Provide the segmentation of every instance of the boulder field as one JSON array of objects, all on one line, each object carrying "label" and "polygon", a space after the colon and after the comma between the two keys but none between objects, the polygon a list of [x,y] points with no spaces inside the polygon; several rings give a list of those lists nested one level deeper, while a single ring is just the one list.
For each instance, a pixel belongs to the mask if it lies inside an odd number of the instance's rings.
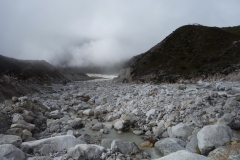
[{"label": "boulder field", "polygon": [[[85,160],[123,160],[154,159],[144,148],[148,148],[153,147],[162,154],[156,160],[217,160],[221,159],[228,160],[235,160],[239,159],[240,152],[239,148],[240,136],[240,83],[236,82],[218,81],[207,82],[205,81],[199,81],[193,84],[149,84],[123,83],[113,80],[95,80],[70,83],[65,85],[55,84],[51,85],[51,91],[44,91],[30,95],[19,97],[14,97],[10,100],[6,100],[0,104],[1,112],[1,121],[7,123],[0,123],[1,132],[0,137],[0,159],[37,160]],[[142,140],[141,145],[131,141],[124,141],[114,137],[109,138],[104,138],[104,134],[109,134],[112,130],[116,130],[119,135],[125,132],[132,132],[134,136],[141,136]]]}]

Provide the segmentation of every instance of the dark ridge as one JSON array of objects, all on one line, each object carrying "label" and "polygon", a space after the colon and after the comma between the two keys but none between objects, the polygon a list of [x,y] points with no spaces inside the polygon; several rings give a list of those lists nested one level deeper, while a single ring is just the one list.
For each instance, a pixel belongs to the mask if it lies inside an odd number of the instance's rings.
[{"label": "dark ridge", "polygon": [[219,73],[223,74],[227,74],[239,68],[240,60],[240,26],[220,28],[216,27],[210,27],[198,25],[186,25],[177,29],[159,43],[146,52],[132,58],[128,63],[126,67],[132,67],[132,75],[134,80],[164,82],[168,81],[169,82],[174,81],[180,78],[192,78],[195,76],[213,74]]}]

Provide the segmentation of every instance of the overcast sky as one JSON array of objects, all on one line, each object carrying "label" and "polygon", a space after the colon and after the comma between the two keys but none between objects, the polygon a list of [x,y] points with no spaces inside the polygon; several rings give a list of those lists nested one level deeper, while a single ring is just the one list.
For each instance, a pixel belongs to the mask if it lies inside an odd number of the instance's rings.
[{"label": "overcast sky", "polygon": [[69,65],[76,66],[91,64],[104,64],[115,63],[121,60],[143,53],[162,40],[169,34],[180,26],[188,24],[197,23],[209,26],[233,26],[240,25],[240,0],[0,0],[0,54],[3,55],[20,59],[43,59],[51,63],[65,63]]}]

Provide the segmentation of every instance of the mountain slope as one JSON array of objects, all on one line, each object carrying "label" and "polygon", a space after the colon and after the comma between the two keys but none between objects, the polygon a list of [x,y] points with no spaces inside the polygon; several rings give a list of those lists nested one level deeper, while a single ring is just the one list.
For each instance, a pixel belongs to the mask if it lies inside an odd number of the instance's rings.
[{"label": "mountain slope", "polygon": [[191,78],[195,76],[219,73],[226,74],[238,68],[240,63],[240,27],[229,27],[225,28],[209,27],[197,25],[186,25],[177,29],[158,44],[153,47],[148,51],[132,58],[128,63],[126,67],[133,68],[131,73],[133,80],[162,82],[163,81],[174,81],[180,78]]},{"label": "mountain slope", "polygon": [[7,57],[0,55],[0,102],[13,96],[18,96],[35,93],[44,89],[50,89],[47,87],[43,87],[47,84],[56,83],[64,83],[72,81],[89,80],[91,78],[84,74],[80,73],[74,73],[70,70],[66,70],[62,71],[62,70],[55,67],[45,61],[31,60],[20,60],[12,58]]}]

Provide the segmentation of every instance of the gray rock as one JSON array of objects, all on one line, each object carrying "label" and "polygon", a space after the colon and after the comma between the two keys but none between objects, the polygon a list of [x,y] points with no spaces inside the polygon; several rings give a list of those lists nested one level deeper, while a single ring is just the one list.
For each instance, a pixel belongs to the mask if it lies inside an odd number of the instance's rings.
[{"label": "gray rock", "polygon": [[3,144],[11,144],[18,147],[22,144],[22,140],[19,136],[11,135],[6,135],[0,134],[0,145]]},{"label": "gray rock", "polygon": [[27,123],[27,122],[23,120],[19,120],[16,124],[12,124],[11,127],[12,128],[19,128],[26,129],[30,131],[32,131],[35,127],[35,125],[33,124]]},{"label": "gray rock", "polygon": [[240,158],[240,143],[235,144],[226,146],[220,147],[210,152],[208,156],[211,160],[239,160]]},{"label": "gray rock", "polygon": [[45,156],[37,156],[33,157],[30,157],[26,160],[53,160],[55,159]]},{"label": "gray rock", "polygon": [[0,155],[1,155],[9,160],[25,160],[25,154],[19,149],[13,145],[11,144],[2,144],[4,145],[0,145]]},{"label": "gray rock", "polygon": [[198,154],[192,153],[188,151],[184,150],[180,150],[180,151],[175,152],[161,158],[155,159],[156,160],[210,160],[210,159],[204,156]]},{"label": "gray rock", "polygon": [[107,149],[110,149],[111,148],[111,144],[114,139],[102,139],[101,142],[101,146],[102,146]]},{"label": "gray rock", "polygon": [[102,154],[105,149],[104,148],[104,147],[98,145],[90,144],[78,144],[80,145],[76,145],[76,146],[69,149],[68,148],[67,154],[69,158],[72,158],[76,160],[85,159],[95,159],[101,157]]},{"label": "gray rock", "polygon": [[217,123],[220,124],[221,124],[225,125],[230,126],[234,123],[234,119],[232,115],[229,113],[225,114],[224,115],[222,118],[218,119]]},{"label": "gray rock", "polygon": [[98,122],[94,124],[92,128],[94,130],[98,131],[103,128],[103,124]]},{"label": "gray rock", "polygon": [[172,127],[172,133],[174,137],[187,139],[191,134],[192,136],[193,129],[189,127],[185,124],[184,123],[180,123],[177,125]]},{"label": "gray rock", "polygon": [[85,144],[85,142],[78,139],[73,136],[65,135],[63,136],[58,136],[44,139],[27,142],[22,143],[21,147],[28,146],[29,146],[29,150],[30,149],[37,151],[42,155],[45,156],[52,152],[55,152],[60,151],[64,149],[66,149],[66,150],[72,147],[73,147],[78,144]]},{"label": "gray rock", "polygon": [[189,143],[187,143],[186,148],[186,150],[191,152],[194,153],[198,153],[199,155],[200,151],[198,147],[198,143],[197,134],[193,134],[195,135],[192,135],[192,137]]},{"label": "gray rock", "polygon": [[132,76],[131,75],[132,69],[130,68],[124,68],[126,69],[121,69],[118,75],[118,80],[125,82],[131,82],[132,80]]},{"label": "gray rock", "polygon": [[164,156],[180,150],[185,150],[185,148],[184,148],[186,144],[185,142],[180,139],[174,138],[165,138],[163,139],[162,139],[156,142],[154,147],[158,150],[164,154]]},{"label": "gray rock", "polygon": [[207,155],[212,149],[222,146],[228,142],[230,142],[232,137],[233,137],[233,133],[230,127],[224,125],[218,124],[216,125],[209,125],[204,127],[198,132],[197,136],[198,142],[198,146],[201,152],[201,154]]},{"label": "gray rock", "polygon": [[1,155],[0,156],[0,160],[9,160]]},{"label": "gray rock", "polygon": [[23,141],[30,138],[31,136],[32,138],[32,133],[29,131],[25,129],[24,131],[23,129],[22,135],[23,136],[21,136]]},{"label": "gray rock", "polygon": [[114,124],[114,128],[118,130],[122,130],[124,128],[124,124],[122,120],[117,120]]},{"label": "gray rock", "polygon": [[91,109],[87,109],[83,111],[83,114],[89,116],[93,116],[94,115],[94,111]]},{"label": "gray rock", "polygon": [[23,120],[24,119],[22,115],[18,113],[17,113],[13,115],[12,123],[16,123],[20,120]]},{"label": "gray rock", "polygon": [[116,139],[118,140],[113,140],[111,144],[111,150],[117,151],[123,154],[136,154],[141,152],[141,151],[138,147],[134,142],[124,142],[120,140]]},{"label": "gray rock", "polygon": [[7,129],[6,134],[11,135],[15,135],[21,137],[22,135],[23,129],[21,128],[12,128],[8,130]]}]

